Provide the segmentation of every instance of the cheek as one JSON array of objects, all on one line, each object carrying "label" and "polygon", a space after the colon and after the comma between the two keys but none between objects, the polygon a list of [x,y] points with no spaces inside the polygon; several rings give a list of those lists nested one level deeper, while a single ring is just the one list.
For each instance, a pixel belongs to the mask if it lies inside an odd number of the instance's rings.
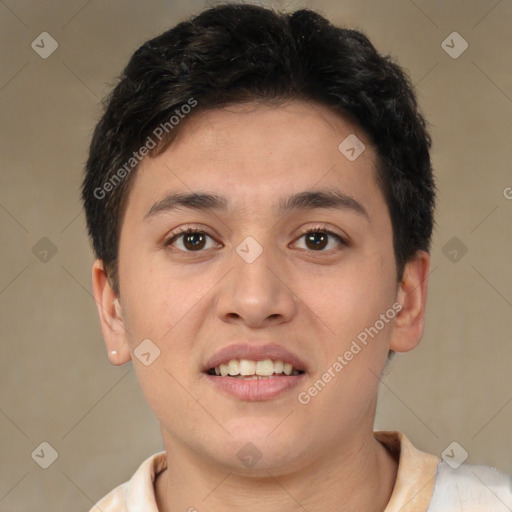
[{"label": "cheek", "polygon": [[[388,342],[395,312],[392,307],[394,301],[393,282],[388,270],[381,274],[381,266],[375,263],[371,265],[363,265],[351,268],[337,277],[327,280],[329,287],[329,293],[316,293],[315,312],[330,329],[324,328],[318,340],[324,348],[325,357],[316,377],[322,379],[330,379],[323,399],[326,403],[337,404],[330,413],[336,422],[347,421],[347,414],[355,421],[363,409],[373,407],[373,402],[388,350]],[[386,322],[380,318],[387,313]]]},{"label": "cheek", "polygon": [[309,298],[306,302],[331,330],[330,334],[344,339],[357,335],[360,330],[373,324],[392,304],[394,298],[392,278],[387,268],[382,269],[382,265],[375,262],[370,262],[366,265],[361,257],[358,264],[343,266],[339,268],[337,272],[332,272],[328,275],[310,280],[303,280],[301,296]]},{"label": "cheek", "polygon": [[170,264],[162,252],[146,254],[139,254],[135,251],[125,257],[120,268],[122,283],[123,306],[126,311],[129,324],[129,336],[133,341],[147,337],[166,347],[171,345],[176,351],[185,350],[189,344],[188,340],[193,338],[195,330],[193,323],[200,317],[200,312],[208,300],[212,289],[223,274],[207,268],[200,269]]}]

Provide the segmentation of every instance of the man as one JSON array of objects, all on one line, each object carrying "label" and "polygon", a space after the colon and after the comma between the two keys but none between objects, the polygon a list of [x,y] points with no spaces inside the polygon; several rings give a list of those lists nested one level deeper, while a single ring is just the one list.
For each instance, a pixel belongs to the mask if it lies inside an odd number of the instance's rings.
[{"label": "man", "polygon": [[408,352],[418,344],[423,332],[436,190],[429,155],[431,141],[408,79],[395,62],[378,54],[364,34],[336,27],[309,9],[286,14],[252,5],[221,5],[207,10],[142,45],[131,58],[93,135],[82,194],[96,259],[93,266],[93,288],[110,361],[117,366],[132,360],[144,396],[160,424],[165,450],[145,460],[131,479],[105,496],[92,510],[113,511],[319,511],[326,512],[371,511],[508,510],[512,503],[508,478],[486,467],[464,466],[455,472],[436,456],[418,451],[401,432],[373,432],[380,375],[394,352]]}]

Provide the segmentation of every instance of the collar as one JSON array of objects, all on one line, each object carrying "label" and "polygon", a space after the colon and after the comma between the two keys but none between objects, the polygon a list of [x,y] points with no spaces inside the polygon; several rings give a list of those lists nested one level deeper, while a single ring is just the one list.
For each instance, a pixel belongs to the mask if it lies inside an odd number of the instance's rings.
[{"label": "collar", "polygon": [[[384,512],[426,512],[431,500],[435,483],[437,466],[440,461],[439,457],[417,450],[403,433],[395,431],[375,431],[374,436],[395,458],[398,462],[397,476],[391,497]],[[165,450],[148,457],[139,467],[130,480],[118,486],[93,507],[90,512],[101,510],[105,512],[159,512],[156,504],[155,489],[155,483],[157,476],[167,468],[167,459]]]}]

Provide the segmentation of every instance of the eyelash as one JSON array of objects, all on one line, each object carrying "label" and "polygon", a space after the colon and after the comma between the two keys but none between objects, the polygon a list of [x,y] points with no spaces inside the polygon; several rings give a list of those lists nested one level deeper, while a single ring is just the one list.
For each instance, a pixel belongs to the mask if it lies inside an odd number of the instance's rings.
[{"label": "eyelash", "polygon": [[[341,246],[349,246],[348,242],[342,237],[332,231],[321,226],[316,226],[318,227],[311,228],[300,235],[297,239],[298,240],[312,233],[324,233],[338,240]],[[185,228],[183,229],[171,234],[164,243],[165,247],[171,246],[173,242],[181,236],[188,234],[199,233],[204,234],[213,239],[215,238],[204,230],[196,228]],[[192,253],[198,253],[206,251],[203,249],[196,251],[187,251],[180,249],[176,249],[179,251],[191,254]],[[317,251],[305,249],[309,252],[331,252],[322,249]]]}]

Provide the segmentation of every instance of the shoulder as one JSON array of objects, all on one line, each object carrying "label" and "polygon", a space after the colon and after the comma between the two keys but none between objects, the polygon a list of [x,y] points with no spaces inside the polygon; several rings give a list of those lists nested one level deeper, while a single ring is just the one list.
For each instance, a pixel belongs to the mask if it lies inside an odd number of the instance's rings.
[{"label": "shoulder", "polygon": [[154,487],[155,477],[166,468],[166,452],[162,451],[151,456],[142,462],[131,478],[127,481],[119,485],[102,498],[91,508],[89,512],[128,512],[134,510],[141,510],[150,511],[157,510]]},{"label": "shoulder", "polygon": [[91,508],[89,512],[127,512],[126,503],[126,495],[129,483],[129,480],[119,485],[102,498]]},{"label": "shoulder", "polygon": [[510,512],[512,508],[512,477],[488,466],[462,464],[458,469],[453,469],[443,460],[437,468],[434,490],[431,502],[427,512],[454,512],[458,511],[465,512]]}]

